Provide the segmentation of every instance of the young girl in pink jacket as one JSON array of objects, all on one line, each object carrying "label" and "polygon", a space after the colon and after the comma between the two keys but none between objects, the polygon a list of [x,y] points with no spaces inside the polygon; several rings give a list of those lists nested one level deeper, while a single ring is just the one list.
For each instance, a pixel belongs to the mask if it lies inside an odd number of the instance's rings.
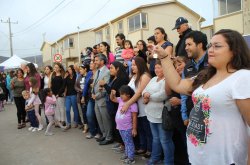
[{"label": "young girl in pink jacket", "polygon": [[51,127],[54,123],[58,125],[59,125],[59,126],[64,132],[66,127],[65,127],[59,122],[55,119],[55,114],[56,102],[56,98],[52,93],[51,89],[49,88],[45,88],[44,90],[43,88],[42,95],[42,103],[44,103],[45,107],[45,114],[49,121],[49,123],[46,129],[45,135],[48,136],[54,135],[53,134],[51,130]]}]

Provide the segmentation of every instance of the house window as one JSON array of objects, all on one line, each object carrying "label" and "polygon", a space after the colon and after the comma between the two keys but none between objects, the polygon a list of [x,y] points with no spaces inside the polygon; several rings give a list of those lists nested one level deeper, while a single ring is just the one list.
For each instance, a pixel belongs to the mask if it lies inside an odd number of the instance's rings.
[{"label": "house window", "polygon": [[123,22],[121,20],[118,24],[118,33],[123,33]]},{"label": "house window", "polygon": [[140,13],[138,14],[137,14],[133,16],[128,18],[128,22],[129,32],[132,32],[138,30],[138,29],[147,28],[147,23],[148,25],[147,18],[147,14],[145,13]]},{"label": "house window", "polygon": [[101,29],[100,31],[96,32],[95,35],[96,39],[95,37],[96,44],[98,44],[103,41],[103,34]]},{"label": "house window", "polygon": [[110,43],[110,27],[106,27],[108,28],[105,28],[106,37],[106,41],[109,45]]},{"label": "house window", "polygon": [[213,4],[217,4],[217,6],[215,6],[215,9],[219,10],[218,11],[218,13],[215,13],[216,16],[220,16],[232,13],[238,11],[240,11],[242,7],[242,0],[215,0],[218,2]]},{"label": "house window", "polygon": [[63,48],[65,49],[74,47],[74,39],[72,38],[68,38],[64,40],[64,44]]}]

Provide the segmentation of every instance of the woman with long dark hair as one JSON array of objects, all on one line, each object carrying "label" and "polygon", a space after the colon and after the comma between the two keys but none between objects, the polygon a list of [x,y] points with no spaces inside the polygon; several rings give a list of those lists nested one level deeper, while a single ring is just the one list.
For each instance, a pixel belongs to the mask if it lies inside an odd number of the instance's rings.
[{"label": "woman with long dark hair", "polygon": [[25,127],[26,126],[25,119],[26,115],[25,106],[25,101],[22,95],[22,91],[25,90],[24,79],[24,71],[23,73],[22,69],[18,69],[17,72],[17,77],[14,78],[11,82],[11,88],[13,91],[14,101],[16,105],[17,110],[18,126],[17,128],[20,129]]},{"label": "woman with long dark hair", "polygon": [[146,154],[143,156],[147,157],[151,155],[150,154],[152,149],[152,136],[150,128],[149,122],[147,119],[145,111],[145,106],[143,103],[142,92],[145,88],[146,86],[149,82],[151,78],[148,68],[145,61],[140,57],[135,57],[132,61],[132,77],[128,85],[132,88],[135,92],[134,96],[127,102],[123,106],[121,111],[126,112],[129,106],[136,102],[137,102],[139,110],[138,119],[138,133],[140,141],[140,144],[138,149],[135,154]]},{"label": "woman with long dark hair", "polygon": [[[41,79],[40,75],[37,71],[34,64],[32,63],[28,63],[27,66],[27,74],[25,78],[24,77],[25,88],[27,91],[34,92],[36,96],[37,95],[38,95],[41,83]],[[36,98],[37,101],[34,110],[35,108],[35,113],[38,121],[39,123],[39,127],[38,129],[39,131],[43,129],[42,121],[41,114],[40,116],[41,112],[39,110],[39,102],[41,102],[38,96]],[[35,78],[37,82],[35,86],[32,87],[30,83],[30,78],[33,77]],[[37,91],[34,91],[35,90]]]},{"label": "woman with long dark hair", "polygon": [[84,126],[83,133],[87,133],[88,129],[88,123],[86,114],[87,110],[87,105],[82,103],[81,104],[82,92],[84,88],[86,76],[89,70],[89,66],[90,65],[87,64],[79,66],[79,74],[75,84],[75,89],[77,92],[77,102],[79,106],[77,107],[81,108],[83,121],[84,122]]},{"label": "woman with long dark hair", "polygon": [[110,64],[115,61],[115,58],[113,54],[110,49],[110,45],[106,42],[102,42],[98,45],[100,45],[100,52],[106,56],[107,58],[106,66],[109,68],[110,68]]},{"label": "woman with long dark hair", "polygon": [[[172,43],[168,41],[168,37],[165,31],[162,27],[159,27],[155,28],[154,32],[154,36],[156,43],[156,45],[161,47],[165,50],[167,54],[171,54],[172,56],[173,52],[173,45]],[[149,57],[150,61],[150,69],[151,75],[155,75],[154,70],[155,63],[156,59],[156,57],[153,57],[154,53],[149,48],[149,53],[150,53]]]},{"label": "woman with long dark hair", "polygon": [[74,128],[77,128],[79,123],[79,113],[77,103],[77,93],[74,87],[76,82],[76,73],[73,65],[70,65],[67,70],[68,70],[69,75],[65,78],[65,84],[64,86],[66,90],[66,96],[65,101],[66,111],[67,125],[66,129],[70,129],[71,127],[71,116],[70,112],[72,106],[73,109],[74,115]]},{"label": "woman with long dark hair", "polygon": [[200,164],[201,162],[208,165],[219,164],[247,164],[249,138],[247,134],[248,127],[250,126],[250,115],[249,111],[250,99],[250,51],[244,39],[240,33],[236,31],[228,29],[222,29],[214,34],[208,47],[208,59],[209,67],[198,74],[198,75],[188,79],[181,79],[174,67],[171,60],[170,55],[165,52],[162,48],[156,46],[155,51],[161,60],[166,81],[170,88],[179,93],[191,95],[194,105],[189,117],[189,124],[187,128],[187,141],[189,160],[191,164]]},{"label": "woman with long dark hair", "polygon": [[43,89],[48,88],[50,88],[51,75],[53,71],[53,70],[52,66],[49,65],[45,67],[44,72],[44,85]]},{"label": "woman with long dark hair", "polygon": [[54,70],[51,76],[51,79],[49,85],[52,91],[52,92],[56,97],[56,105],[55,118],[65,126],[66,125],[65,114],[65,101],[64,90],[65,92],[64,83],[64,76],[65,72],[64,68],[61,63],[54,63]]},{"label": "woman with long dark hair", "polygon": [[147,64],[147,55],[146,54],[147,50],[147,46],[145,41],[143,40],[139,40],[138,42],[137,40],[136,47],[138,51],[138,55],[136,55],[144,59],[144,60]]},{"label": "woman with long dark hair", "polygon": [[93,60],[91,60],[90,65],[90,70],[87,74],[86,77],[85,82],[82,93],[81,103],[87,105],[87,110],[86,114],[88,123],[89,133],[86,137],[88,139],[90,139],[94,137],[97,139],[100,138],[100,131],[98,127],[98,123],[96,117],[94,108],[95,106],[95,101],[92,97],[92,92],[94,76],[96,73],[96,68],[95,64]]},{"label": "woman with long dark hair", "polygon": [[118,107],[118,103],[115,103],[110,100],[111,89],[116,91],[116,97],[120,97],[120,95],[119,90],[122,85],[127,85],[129,82],[129,78],[125,68],[121,62],[116,61],[110,64],[110,78],[109,83],[105,83],[105,81],[104,80],[100,80],[99,83],[99,85],[104,87],[107,92],[107,99],[106,104],[107,102],[107,108],[112,120],[114,135],[114,140],[118,142],[119,144],[116,148],[119,150],[124,148],[119,148],[121,143],[123,143],[119,132],[116,128],[115,117]]}]

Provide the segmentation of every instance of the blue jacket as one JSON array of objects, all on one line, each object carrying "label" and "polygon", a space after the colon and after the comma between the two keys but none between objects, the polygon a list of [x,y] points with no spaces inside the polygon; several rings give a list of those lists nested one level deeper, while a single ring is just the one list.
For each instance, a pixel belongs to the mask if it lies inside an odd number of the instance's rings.
[{"label": "blue jacket", "polygon": [[91,71],[89,71],[86,76],[85,78],[85,82],[84,87],[82,92],[82,96],[85,97],[88,95],[88,91],[90,87],[89,84],[89,82],[92,76],[93,76],[93,72]]}]

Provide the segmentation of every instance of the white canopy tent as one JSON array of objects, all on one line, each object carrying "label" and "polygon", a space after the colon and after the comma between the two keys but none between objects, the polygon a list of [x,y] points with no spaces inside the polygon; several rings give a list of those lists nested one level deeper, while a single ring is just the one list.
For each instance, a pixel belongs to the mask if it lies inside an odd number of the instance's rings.
[{"label": "white canopy tent", "polygon": [[[7,60],[0,64],[1,67],[4,67],[4,69],[9,69],[20,68],[21,64],[24,63],[31,63],[28,61],[24,60],[16,55],[14,55]],[[38,65],[37,64],[33,63],[37,69]]]}]

